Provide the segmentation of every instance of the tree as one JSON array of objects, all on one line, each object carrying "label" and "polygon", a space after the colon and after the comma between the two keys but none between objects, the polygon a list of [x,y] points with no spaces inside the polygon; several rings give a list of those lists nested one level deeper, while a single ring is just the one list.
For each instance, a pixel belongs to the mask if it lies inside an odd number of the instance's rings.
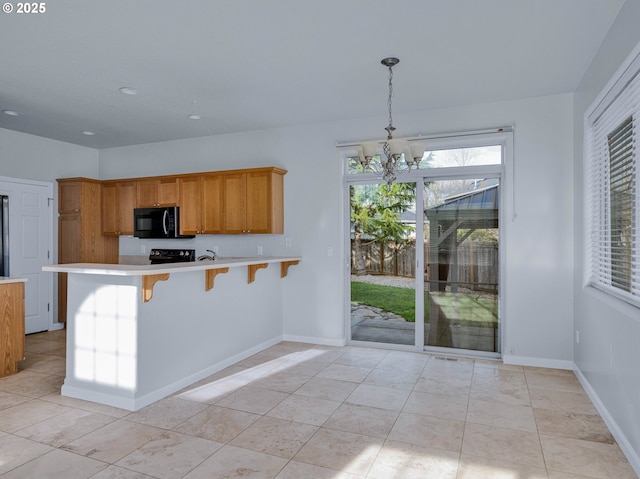
[{"label": "tree", "polygon": [[355,263],[355,274],[360,275],[367,274],[363,246],[363,242],[383,244],[393,242],[396,248],[407,240],[411,232],[415,230],[414,226],[401,223],[401,214],[415,204],[415,183],[395,183],[390,186],[384,184],[362,185],[354,185],[350,188],[351,222],[353,230],[353,252]]}]

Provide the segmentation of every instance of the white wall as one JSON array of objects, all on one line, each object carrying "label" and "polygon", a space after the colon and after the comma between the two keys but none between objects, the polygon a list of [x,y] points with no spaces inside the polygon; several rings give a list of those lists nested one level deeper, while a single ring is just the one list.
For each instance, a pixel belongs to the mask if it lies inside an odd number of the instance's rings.
[{"label": "white wall", "polygon": [[[335,341],[344,339],[344,273],[348,255],[344,250],[343,184],[341,152],[336,149],[336,142],[381,137],[387,119],[380,117],[368,119],[168,142],[100,151],[100,174],[102,179],[275,165],[289,170],[285,180],[285,235],[269,237],[204,236],[188,242],[200,255],[207,246],[218,244],[223,255],[255,254],[255,245],[264,244],[264,255],[302,255],[301,265],[291,268],[284,284],[284,332],[288,337]],[[398,136],[480,129],[515,124],[515,211],[517,218],[512,221],[514,204],[508,204],[503,227],[506,232],[505,307],[503,318],[506,323],[505,349],[514,361],[565,365],[572,360],[572,245],[573,241],[572,208],[572,99],[571,94],[517,101],[397,115]],[[140,244],[137,239],[123,238],[120,243],[123,254],[138,254]],[[291,248],[284,247],[284,237],[291,237]],[[512,187],[510,176],[505,179],[507,188]],[[328,256],[328,247],[333,248],[334,256]]]},{"label": "white wall", "polygon": [[[40,181],[52,183],[55,201],[51,210],[53,215],[53,232],[54,244],[52,261],[57,263],[57,243],[58,229],[57,214],[58,208],[57,203],[58,191],[56,178],[83,176],[96,178],[99,174],[98,161],[98,150],[93,149],[0,128],[0,176]],[[57,299],[57,282],[54,277],[53,292],[53,297]],[[53,320],[57,322],[57,308],[53,307]]]},{"label": "white wall", "polygon": [[576,240],[574,256],[575,265],[574,290],[575,328],[580,331],[580,343],[575,345],[575,363],[596,397],[596,401],[625,452],[637,471],[640,471],[640,324],[640,310],[615,300],[590,288],[584,288],[584,259],[585,249],[584,232],[583,147],[583,123],[584,113],[621,64],[640,40],[640,2],[632,0],[626,2],[575,94],[574,114],[575,138],[574,150],[575,188],[575,236]]},{"label": "white wall", "polygon": [[[98,161],[98,150],[93,149],[0,128],[0,175],[10,177],[52,182],[57,178],[80,176],[95,177],[99,176]],[[54,185],[56,190],[58,185]]]}]

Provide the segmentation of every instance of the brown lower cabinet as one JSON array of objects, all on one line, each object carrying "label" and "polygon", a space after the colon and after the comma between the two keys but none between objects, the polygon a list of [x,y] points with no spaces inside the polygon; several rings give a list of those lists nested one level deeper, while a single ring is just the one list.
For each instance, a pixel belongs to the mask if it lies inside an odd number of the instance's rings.
[{"label": "brown lower cabinet", "polygon": [[0,335],[0,377],[18,373],[18,361],[24,360],[25,352],[25,319],[24,296],[24,282],[17,282],[15,283],[0,283],[0,331],[3,331]]}]

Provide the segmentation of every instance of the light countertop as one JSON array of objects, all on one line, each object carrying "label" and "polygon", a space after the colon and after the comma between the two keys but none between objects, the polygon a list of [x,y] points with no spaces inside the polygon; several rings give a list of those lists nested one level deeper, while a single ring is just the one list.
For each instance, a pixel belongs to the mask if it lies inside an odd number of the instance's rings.
[{"label": "light countertop", "polygon": [[26,282],[27,280],[26,278],[10,277],[8,277],[0,276],[0,284],[16,283],[21,282]]},{"label": "light countertop", "polygon": [[258,264],[300,261],[302,257],[285,257],[262,256],[258,257],[224,258],[184,263],[174,263],[153,265],[147,264],[143,265],[137,264],[116,264],[82,263],[57,264],[44,266],[42,271],[104,275],[127,276],[140,276],[170,273],[201,271],[215,269],[246,266]]}]

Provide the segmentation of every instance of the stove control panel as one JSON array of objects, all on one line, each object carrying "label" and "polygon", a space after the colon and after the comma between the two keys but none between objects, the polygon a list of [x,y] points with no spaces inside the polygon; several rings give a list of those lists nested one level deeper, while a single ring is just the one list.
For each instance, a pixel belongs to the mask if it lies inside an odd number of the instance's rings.
[{"label": "stove control panel", "polygon": [[190,262],[195,261],[195,249],[152,249],[149,256],[152,264],[167,263]]}]

